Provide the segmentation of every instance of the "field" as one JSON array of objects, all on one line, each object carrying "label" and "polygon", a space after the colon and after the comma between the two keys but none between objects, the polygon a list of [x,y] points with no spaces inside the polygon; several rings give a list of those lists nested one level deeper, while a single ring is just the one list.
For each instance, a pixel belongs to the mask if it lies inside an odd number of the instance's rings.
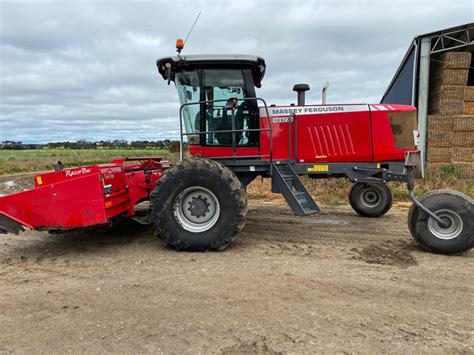
[{"label": "field", "polygon": [[177,155],[169,153],[168,150],[148,149],[139,150],[135,149],[42,149],[35,150],[0,150],[0,175],[5,174],[11,174],[25,172],[40,171],[51,170],[56,162],[60,161],[67,167],[90,164],[109,162],[114,158],[128,156],[156,156],[176,159]]}]

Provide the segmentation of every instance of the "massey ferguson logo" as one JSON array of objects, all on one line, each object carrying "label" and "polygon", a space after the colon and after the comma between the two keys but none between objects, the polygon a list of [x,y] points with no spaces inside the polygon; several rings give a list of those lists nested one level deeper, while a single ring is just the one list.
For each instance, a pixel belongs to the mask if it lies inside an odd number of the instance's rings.
[{"label": "massey ferguson logo", "polygon": [[72,170],[66,170],[65,173],[66,177],[71,177],[79,175],[87,174],[91,172],[91,169],[89,168],[83,167],[83,168]]},{"label": "massey ferguson logo", "polygon": [[344,106],[318,106],[316,107],[308,107],[286,108],[278,108],[272,109],[272,115],[276,115],[297,114],[321,113],[332,112],[343,112],[344,110]]}]

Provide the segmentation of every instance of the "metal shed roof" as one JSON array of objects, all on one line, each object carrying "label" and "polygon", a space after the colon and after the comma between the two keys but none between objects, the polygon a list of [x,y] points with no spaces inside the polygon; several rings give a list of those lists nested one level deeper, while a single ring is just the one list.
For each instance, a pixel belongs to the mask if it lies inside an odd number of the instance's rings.
[{"label": "metal shed roof", "polygon": [[380,103],[398,103],[409,104],[417,106],[417,84],[416,79],[419,72],[419,58],[420,54],[419,47],[422,40],[429,42],[429,52],[431,57],[435,58],[444,52],[453,50],[460,51],[474,51],[474,22],[416,36],[412,41],[402,61],[390,83],[382,97]]}]

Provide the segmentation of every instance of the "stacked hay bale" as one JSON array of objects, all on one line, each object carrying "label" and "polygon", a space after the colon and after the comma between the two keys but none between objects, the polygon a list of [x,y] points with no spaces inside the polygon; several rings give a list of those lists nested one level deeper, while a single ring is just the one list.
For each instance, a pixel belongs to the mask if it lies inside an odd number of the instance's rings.
[{"label": "stacked hay bale", "polygon": [[432,61],[430,72],[430,92],[429,103],[427,152],[428,168],[437,168],[448,165],[454,165],[462,176],[474,176],[474,86],[467,86],[471,61],[471,52],[447,52],[437,59]]}]

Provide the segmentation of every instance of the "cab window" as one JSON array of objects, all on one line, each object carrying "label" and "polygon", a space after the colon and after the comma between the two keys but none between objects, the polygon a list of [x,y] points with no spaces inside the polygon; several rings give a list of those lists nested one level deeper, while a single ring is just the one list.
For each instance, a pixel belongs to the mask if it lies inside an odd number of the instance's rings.
[{"label": "cab window", "polygon": [[[199,102],[201,94],[199,77],[197,71],[184,71],[176,74],[175,81],[181,105],[188,103]],[[188,105],[183,108],[183,119],[186,133],[200,132],[199,120],[196,125],[196,116],[199,116],[200,108],[199,104],[192,105]]]},{"label": "cab window", "polygon": [[[248,108],[249,102],[239,100],[248,97],[244,77],[243,71],[239,69],[203,69],[203,100],[207,101],[222,100],[222,101],[203,104],[201,107],[205,113],[203,119],[200,124],[203,131],[212,132],[205,135],[205,145],[211,145],[232,146],[232,133],[228,132],[214,132],[217,131],[223,131],[232,130],[232,110],[225,108],[227,100],[231,98],[235,98],[239,99],[238,106],[234,112],[235,118],[235,130],[245,130],[251,127],[251,116]],[[237,146],[249,146],[249,132],[235,132],[235,142]],[[201,117],[196,117],[197,121]],[[195,125],[199,124],[196,120]]]}]

